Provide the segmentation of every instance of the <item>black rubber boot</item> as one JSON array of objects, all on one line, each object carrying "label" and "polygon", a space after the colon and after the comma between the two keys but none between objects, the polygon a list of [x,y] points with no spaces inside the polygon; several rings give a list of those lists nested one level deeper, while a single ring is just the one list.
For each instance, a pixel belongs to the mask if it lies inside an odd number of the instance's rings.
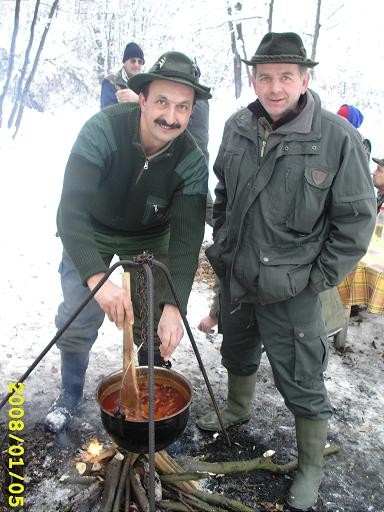
[{"label": "black rubber boot", "polygon": [[[164,360],[161,356],[159,349],[158,350],[155,346],[154,351],[154,366],[163,367],[169,369],[171,369],[172,365],[170,361],[164,361]],[[142,347],[138,352],[138,360],[139,366],[148,366],[148,352],[146,348]]]},{"label": "black rubber boot", "polygon": [[55,401],[49,410],[45,420],[45,427],[50,431],[56,433],[67,429],[71,422],[75,412],[80,404],[83,394],[85,375],[89,360],[89,352],[81,353],[67,352],[61,351],[61,376],[62,382],[60,395]]}]

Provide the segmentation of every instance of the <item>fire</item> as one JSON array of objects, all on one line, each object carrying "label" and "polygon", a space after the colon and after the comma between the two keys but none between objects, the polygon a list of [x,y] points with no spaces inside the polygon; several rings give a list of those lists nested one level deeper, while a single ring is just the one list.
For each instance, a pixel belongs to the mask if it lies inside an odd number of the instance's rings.
[{"label": "fire", "polygon": [[95,438],[96,439],[91,439],[91,440],[86,450],[91,456],[92,457],[96,457],[101,454],[101,453],[103,449],[103,444],[101,443]]}]

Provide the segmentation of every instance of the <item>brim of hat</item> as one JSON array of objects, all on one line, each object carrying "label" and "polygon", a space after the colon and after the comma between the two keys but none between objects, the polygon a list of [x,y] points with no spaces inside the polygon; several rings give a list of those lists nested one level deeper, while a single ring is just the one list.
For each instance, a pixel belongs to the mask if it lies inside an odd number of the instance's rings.
[{"label": "brim of hat", "polygon": [[309,60],[311,59],[303,60],[298,57],[294,56],[277,56],[262,55],[252,57],[251,60],[240,59],[245,63],[253,67],[256,64],[264,64],[283,63],[296,64],[307,67],[312,68],[320,63]]},{"label": "brim of hat", "polygon": [[194,89],[196,94],[196,99],[208,99],[212,98],[209,88],[200,84],[195,84],[192,82],[182,78],[178,77],[173,77],[165,76],[163,77],[153,73],[140,73],[129,78],[128,85],[135,93],[139,94],[145,84],[151,82],[155,80],[166,80],[182,84],[190,87]]},{"label": "brim of hat", "polygon": [[374,162],[381,166],[384,166],[384,159],[374,158],[372,158],[373,162]]}]

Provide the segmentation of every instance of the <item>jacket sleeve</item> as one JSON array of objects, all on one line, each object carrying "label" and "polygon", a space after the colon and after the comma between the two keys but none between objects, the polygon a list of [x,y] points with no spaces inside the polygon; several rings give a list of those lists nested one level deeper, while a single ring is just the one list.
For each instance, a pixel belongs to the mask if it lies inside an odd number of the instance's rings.
[{"label": "jacket sleeve", "polygon": [[[169,265],[170,273],[182,307],[185,312],[198,264],[198,257],[204,234],[205,222],[205,211],[208,182],[208,170],[204,157],[197,148],[182,162],[183,171],[180,170],[180,165],[176,172],[181,172],[186,177],[181,188],[174,195],[170,211],[171,218],[170,227],[169,254]],[[162,304],[176,304],[173,295],[167,287]]]},{"label": "jacket sleeve", "polygon": [[116,96],[116,91],[114,85],[108,80],[104,79],[102,83],[101,92],[100,105],[101,109],[102,109],[108,106],[113,105],[118,103]]},{"label": "jacket sleeve", "polygon": [[376,216],[376,205],[373,185],[366,156],[357,135],[350,133],[344,140],[340,166],[331,188],[331,198],[328,213],[330,224],[329,234],[318,257],[315,261],[311,271],[309,283],[312,289],[319,292],[339,284],[365,254],[371,239],[375,224]]}]

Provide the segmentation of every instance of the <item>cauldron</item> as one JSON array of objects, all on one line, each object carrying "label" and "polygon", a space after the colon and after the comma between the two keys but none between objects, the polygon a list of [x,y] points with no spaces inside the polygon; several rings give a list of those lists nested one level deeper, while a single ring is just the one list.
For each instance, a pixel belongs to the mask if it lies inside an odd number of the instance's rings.
[{"label": "cauldron", "polygon": [[[106,399],[121,388],[122,370],[113,373],[106,377],[97,387],[96,396],[100,408],[102,424],[112,439],[119,447],[135,453],[148,453],[148,420],[127,420],[120,416],[116,416],[103,405]],[[160,451],[174,442],[184,432],[189,416],[189,409],[192,398],[192,388],[189,382],[181,375],[172,370],[159,367],[154,367],[154,374],[155,384],[172,387],[182,395],[185,405],[177,412],[169,416],[155,420],[155,450]],[[138,384],[142,381],[148,382],[148,367],[136,367]]]}]

